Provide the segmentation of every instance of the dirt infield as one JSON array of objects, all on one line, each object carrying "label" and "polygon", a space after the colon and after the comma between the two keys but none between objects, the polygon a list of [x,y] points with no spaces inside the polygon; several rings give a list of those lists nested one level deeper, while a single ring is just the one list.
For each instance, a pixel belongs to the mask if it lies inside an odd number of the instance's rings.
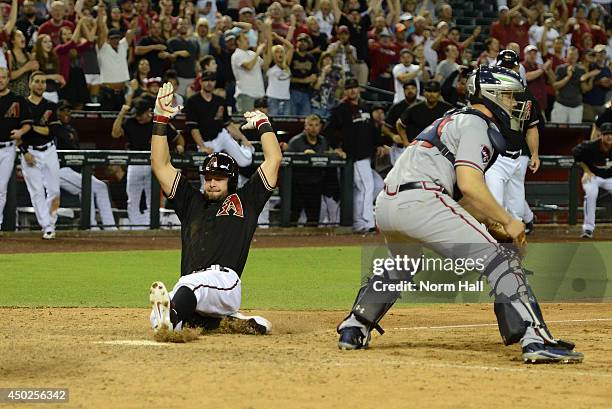
[{"label": "dirt infield", "polygon": [[316,407],[335,408],[472,408],[499,407],[610,408],[612,394],[612,304],[545,304],[544,311],[556,335],[574,340],[586,357],[584,364],[527,366],[518,360],[518,347],[503,347],[490,306],[480,304],[406,308],[392,311],[382,323],[388,333],[374,339],[371,348],[365,351],[338,351],[334,326],[344,315],[339,312],[302,312],[254,311],[269,318],[275,326],[273,334],[265,336],[229,335],[206,336],[188,344],[155,344],[148,326],[148,309],[0,309],[0,387],[66,387],[70,389],[70,404],[55,407],[94,408],[312,408]]}]

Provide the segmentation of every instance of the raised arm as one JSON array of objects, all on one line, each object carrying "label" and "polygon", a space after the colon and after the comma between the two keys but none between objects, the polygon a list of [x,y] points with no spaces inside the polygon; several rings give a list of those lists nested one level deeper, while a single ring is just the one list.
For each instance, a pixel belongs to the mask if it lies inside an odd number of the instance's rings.
[{"label": "raised arm", "polygon": [[97,46],[102,47],[106,43],[108,34],[108,28],[105,21],[106,15],[106,7],[103,1],[99,1],[98,6],[97,13],[98,11],[97,20],[97,31],[98,35],[97,40]]},{"label": "raised arm", "polygon": [[17,15],[19,4],[18,5],[18,0],[12,0],[11,5],[11,10],[7,21],[4,27],[4,30],[7,34],[12,32],[15,26],[17,19]]},{"label": "raised arm", "polygon": [[152,136],[151,143],[151,165],[153,173],[159,182],[162,189],[166,195],[170,195],[177,171],[172,165],[170,159],[170,155],[167,138],[167,127],[169,120],[177,114],[182,107],[180,106],[172,106],[172,102],[174,97],[174,91],[171,83],[165,83],[159,90],[154,110],[154,115]]},{"label": "raised arm", "polygon": [[278,173],[282,159],[282,153],[277,139],[273,129],[271,126],[267,116],[263,113],[259,111],[253,112],[246,112],[244,116],[247,122],[241,129],[257,129],[259,135],[264,156],[264,161],[260,166],[267,181],[271,187],[276,186],[278,178]]}]

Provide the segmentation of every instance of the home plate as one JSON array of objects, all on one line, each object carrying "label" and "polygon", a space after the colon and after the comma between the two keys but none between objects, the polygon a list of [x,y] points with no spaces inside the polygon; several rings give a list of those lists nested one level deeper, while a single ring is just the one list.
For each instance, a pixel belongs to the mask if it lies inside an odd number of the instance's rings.
[{"label": "home plate", "polygon": [[135,346],[167,346],[167,344],[153,341],[149,340],[114,340],[110,341],[99,341],[94,343],[99,344],[116,345]]}]

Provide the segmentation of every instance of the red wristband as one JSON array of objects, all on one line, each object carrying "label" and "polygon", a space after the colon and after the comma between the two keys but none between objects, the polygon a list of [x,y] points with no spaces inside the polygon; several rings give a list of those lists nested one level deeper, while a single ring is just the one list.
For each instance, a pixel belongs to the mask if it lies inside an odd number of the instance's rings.
[{"label": "red wristband", "polygon": [[255,123],[257,129],[259,129],[260,126],[267,123],[269,126],[270,124],[268,118],[265,118],[261,119]]},{"label": "red wristband", "polygon": [[166,124],[169,122],[170,119],[171,118],[160,115],[155,115],[153,118],[153,122],[157,122],[161,123]]}]

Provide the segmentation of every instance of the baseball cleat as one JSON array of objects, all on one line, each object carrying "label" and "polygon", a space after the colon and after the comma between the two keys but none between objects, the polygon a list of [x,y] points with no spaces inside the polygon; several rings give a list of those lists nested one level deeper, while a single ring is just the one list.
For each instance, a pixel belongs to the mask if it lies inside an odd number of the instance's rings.
[{"label": "baseball cleat", "polygon": [[47,231],[49,232],[44,232],[43,236],[42,237],[43,240],[52,240],[56,238],[56,233],[52,231]]},{"label": "baseball cleat", "polygon": [[234,318],[240,320],[246,321],[246,325],[255,333],[260,335],[264,335],[270,333],[272,326],[271,322],[263,317],[259,316],[248,316],[244,315],[239,312],[230,315],[229,317]]},{"label": "baseball cleat", "polygon": [[559,345],[547,345],[539,343],[531,343],[524,347],[523,348],[522,358],[525,363],[535,364],[540,363],[578,363],[582,362],[584,358],[583,354],[564,347]]},{"label": "baseball cleat", "polygon": [[340,336],[338,343],[338,348],[342,350],[354,350],[363,348],[367,347],[367,342],[365,342],[365,337],[362,331],[359,327],[347,327],[339,330]]},{"label": "baseball cleat", "polygon": [[153,313],[153,318],[152,322],[154,331],[156,332],[162,329],[173,330],[173,326],[170,318],[171,302],[168,291],[162,282],[153,282],[150,288],[149,299]]},{"label": "baseball cleat", "polygon": [[583,230],[583,231],[580,237],[583,238],[589,239],[593,238],[593,232],[590,230]]},{"label": "baseball cleat", "polygon": [[527,235],[531,234],[534,230],[534,222],[533,220],[525,224],[525,234]]}]

